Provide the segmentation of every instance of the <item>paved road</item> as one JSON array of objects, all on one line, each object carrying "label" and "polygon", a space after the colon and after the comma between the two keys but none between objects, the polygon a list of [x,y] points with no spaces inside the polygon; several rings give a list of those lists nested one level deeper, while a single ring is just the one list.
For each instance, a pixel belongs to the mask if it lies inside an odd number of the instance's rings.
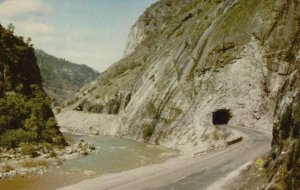
[{"label": "paved road", "polygon": [[151,165],[120,173],[107,175],[84,181],[74,185],[62,189],[65,190],[135,190],[204,190],[230,173],[236,170],[246,163],[253,160],[260,155],[266,152],[270,149],[271,133],[267,132],[237,127],[231,127],[240,132],[245,134],[244,141],[226,148],[203,155],[197,158],[181,157],[175,158],[161,164]]}]

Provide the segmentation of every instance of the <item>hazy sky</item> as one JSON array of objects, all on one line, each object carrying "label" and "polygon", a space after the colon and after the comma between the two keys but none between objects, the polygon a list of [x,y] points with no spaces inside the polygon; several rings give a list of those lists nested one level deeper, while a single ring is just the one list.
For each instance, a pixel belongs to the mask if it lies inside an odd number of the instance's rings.
[{"label": "hazy sky", "polygon": [[13,23],[16,27],[16,34],[21,35],[26,37],[30,36],[33,40],[34,47],[42,50],[57,57],[64,58],[70,61],[81,64],[85,64],[99,71],[103,71],[110,65],[122,57],[130,28],[147,7],[157,0],[0,0],[0,23],[6,27],[8,23]]}]

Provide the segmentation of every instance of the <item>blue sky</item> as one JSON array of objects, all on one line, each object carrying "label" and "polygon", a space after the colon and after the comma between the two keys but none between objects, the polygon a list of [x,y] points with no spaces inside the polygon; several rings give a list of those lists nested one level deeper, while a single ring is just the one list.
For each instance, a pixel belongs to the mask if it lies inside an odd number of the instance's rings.
[{"label": "blue sky", "polygon": [[99,71],[103,71],[113,63],[122,57],[130,28],[147,7],[148,7],[157,0],[0,0],[0,22],[4,27],[9,23],[13,23],[16,27],[16,34],[21,35],[26,37],[30,36],[33,40],[34,47],[42,50],[57,57],[61,57],[73,62],[81,64],[85,64]]}]

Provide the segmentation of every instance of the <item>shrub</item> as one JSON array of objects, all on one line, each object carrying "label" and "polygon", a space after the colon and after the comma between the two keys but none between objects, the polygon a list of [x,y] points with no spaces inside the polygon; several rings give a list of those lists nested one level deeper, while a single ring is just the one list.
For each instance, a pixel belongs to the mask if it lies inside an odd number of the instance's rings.
[{"label": "shrub", "polygon": [[10,126],[12,122],[13,118],[9,116],[5,115],[0,115],[0,133],[1,133],[8,129]]},{"label": "shrub", "polygon": [[29,160],[27,162],[26,160],[23,164],[23,167],[28,168],[43,167],[48,167],[48,162],[45,160]]},{"label": "shrub", "polygon": [[38,147],[35,146],[35,145],[28,143],[25,143],[21,144],[21,150],[24,155],[29,155],[33,158],[39,156],[38,152],[36,151],[38,151]]},{"label": "shrub", "polygon": [[39,123],[37,118],[36,118],[33,114],[30,118],[26,119],[24,123],[24,127],[27,131],[38,132],[39,127],[38,124]]},{"label": "shrub", "polygon": [[292,114],[292,109],[289,108],[283,115],[281,119],[280,127],[281,129],[281,136],[283,139],[287,139],[289,136],[290,131],[290,127],[293,125]]},{"label": "shrub", "polygon": [[[16,148],[22,143],[29,143],[54,142],[58,142],[62,141],[62,135],[59,131],[56,125],[53,113],[50,106],[51,102],[43,89],[41,77],[34,53],[34,49],[30,45],[25,43],[22,37],[17,37],[13,35],[13,31],[14,27],[11,24],[8,30],[7,30],[0,26],[0,35],[1,39],[0,48],[1,52],[0,57],[1,62],[0,67],[0,72],[5,71],[5,83],[1,78],[0,85],[0,146],[8,148]],[[47,132],[49,128],[51,131]]]},{"label": "shrub", "polygon": [[147,141],[149,141],[155,129],[155,126],[147,124],[143,124],[142,126],[143,130],[143,138]]},{"label": "shrub", "polygon": [[0,97],[4,95],[5,89],[4,83],[1,81],[0,82]]},{"label": "shrub", "polygon": [[56,114],[57,114],[61,113],[62,109],[59,107],[57,108],[56,109]]},{"label": "shrub", "polygon": [[53,149],[52,148],[51,144],[46,142],[42,142],[40,145],[44,148],[49,150]]},{"label": "shrub", "polygon": [[293,120],[294,124],[293,133],[293,137],[296,138],[300,136],[300,103],[298,103],[295,108],[294,112],[294,116]]},{"label": "shrub", "polygon": [[50,117],[47,121],[45,126],[47,129],[56,128],[57,124],[55,118],[54,117]]},{"label": "shrub", "polygon": [[66,144],[63,136],[57,135],[55,135],[53,139],[52,140],[52,141],[54,144],[62,146],[62,145]]},{"label": "shrub", "polygon": [[294,119],[294,124],[299,127],[300,127],[300,103],[299,102],[295,108],[294,114],[295,112]]},{"label": "shrub", "polygon": [[150,118],[157,119],[159,116],[159,111],[156,107],[154,103],[151,101],[147,103],[146,108],[147,114],[148,114]]},{"label": "shrub", "polygon": [[51,151],[49,157],[51,157],[52,158],[57,156],[57,153],[55,151]]},{"label": "shrub", "polygon": [[15,130],[8,130],[1,134],[0,139],[0,146],[11,148],[15,148],[19,146],[20,144],[21,143],[26,142],[24,143],[29,143],[37,141],[37,134],[31,132],[27,132],[22,129],[19,129]]},{"label": "shrub", "polygon": [[7,164],[6,163],[3,167],[2,165],[2,172],[6,173],[10,171],[14,170],[14,169],[11,165]]}]

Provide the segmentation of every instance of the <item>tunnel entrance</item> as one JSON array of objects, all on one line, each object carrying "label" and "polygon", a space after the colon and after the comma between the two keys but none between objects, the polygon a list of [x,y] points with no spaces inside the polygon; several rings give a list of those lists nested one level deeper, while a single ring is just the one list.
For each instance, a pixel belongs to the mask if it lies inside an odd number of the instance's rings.
[{"label": "tunnel entrance", "polygon": [[215,110],[217,111],[213,112],[213,116],[212,121],[214,125],[223,125],[228,124],[229,120],[232,118],[231,111],[232,110],[226,109],[222,109],[218,110]]}]

